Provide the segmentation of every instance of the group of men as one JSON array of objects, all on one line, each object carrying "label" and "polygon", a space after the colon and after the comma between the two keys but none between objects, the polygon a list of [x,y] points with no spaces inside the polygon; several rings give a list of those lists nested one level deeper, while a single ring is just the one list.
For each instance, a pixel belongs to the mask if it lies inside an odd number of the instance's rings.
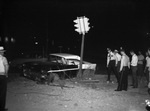
[{"label": "group of men", "polygon": [[[128,87],[128,75],[131,70],[132,80],[132,84],[130,85],[134,88],[138,88],[138,81],[142,81],[141,80],[145,73],[147,81],[147,85],[149,82],[150,62],[150,48],[146,53],[146,58],[139,50],[138,55],[137,55],[134,50],[130,50],[131,57],[131,61],[130,58],[126,53],[124,49],[120,48],[120,54],[118,50],[115,50],[113,51],[109,48],[107,48],[108,53],[107,58],[107,66],[108,74],[107,83],[113,82],[110,80],[110,76],[112,72],[113,72],[117,80],[118,86],[116,90],[114,91],[120,91],[124,90],[127,91]],[[144,68],[145,65],[145,70]]]}]

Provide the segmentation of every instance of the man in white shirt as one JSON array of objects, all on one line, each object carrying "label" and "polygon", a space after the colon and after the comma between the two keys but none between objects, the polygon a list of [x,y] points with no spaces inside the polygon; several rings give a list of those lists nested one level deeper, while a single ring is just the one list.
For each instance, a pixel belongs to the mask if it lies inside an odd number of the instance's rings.
[{"label": "man in white shirt", "polygon": [[107,64],[108,74],[107,83],[111,82],[110,77],[111,73],[113,72],[116,77],[118,83],[118,77],[116,69],[117,63],[117,58],[113,52],[112,53],[111,49],[108,48],[107,51],[108,51],[107,58]]},{"label": "man in white shirt", "polygon": [[128,57],[123,49],[120,50],[122,56],[121,59],[121,63],[119,71],[120,71],[120,80],[119,81],[117,90],[114,91],[120,91],[124,90],[127,91],[128,85],[128,71],[130,67],[130,62],[129,57]]},{"label": "man in white shirt", "polygon": [[4,57],[4,51],[5,51],[3,47],[0,46],[0,111],[7,111],[7,109],[5,109],[6,99],[7,85],[8,70],[9,67],[6,57]]},{"label": "man in white shirt", "polygon": [[118,52],[118,50],[114,50],[114,54],[116,55],[117,59],[117,68],[116,66],[117,70],[116,68],[118,77],[119,78],[120,73],[119,75],[121,61],[121,56]]},{"label": "man in white shirt", "polygon": [[132,82],[133,88],[137,88],[138,86],[137,72],[137,71],[138,57],[132,49],[130,52],[130,53],[132,57],[131,64],[132,78]]}]

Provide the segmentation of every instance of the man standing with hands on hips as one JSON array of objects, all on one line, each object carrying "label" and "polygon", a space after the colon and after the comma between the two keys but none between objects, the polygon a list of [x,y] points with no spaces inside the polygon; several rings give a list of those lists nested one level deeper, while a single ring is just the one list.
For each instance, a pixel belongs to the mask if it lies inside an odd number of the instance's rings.
[{"label": "man standing with hands on hips", "polygon": [[7,83],[8,71],[9,67],[8,62],[6,58],[5,56],[4,58],[4,53],[5,51],[3,47],[1,45],[0,47],[0,111],[7,111],[7,109],[5,109],[6,99],[7,87]]}]

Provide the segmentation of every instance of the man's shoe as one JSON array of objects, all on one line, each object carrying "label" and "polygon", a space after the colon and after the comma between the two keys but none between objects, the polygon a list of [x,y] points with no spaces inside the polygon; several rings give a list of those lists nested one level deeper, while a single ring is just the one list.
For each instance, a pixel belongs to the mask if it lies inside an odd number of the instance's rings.
[{"label": "man's shoe", "polygon": [[110,83],[114,83],[114,81],[108,80],[107,79],[107,84]]},{"label": "man's shoe", "polygon": [[107,81],[107,84],[111,83],[109,82],[111,81]]},{"label": "man's shoe", "polygon": [[0,109],[0,111],[8,111],[8,109],[6,108],[4,109]]},{"label": "man's shoe", "polygon": [[114,91],[122,91],[118,89],[117,89]]}]

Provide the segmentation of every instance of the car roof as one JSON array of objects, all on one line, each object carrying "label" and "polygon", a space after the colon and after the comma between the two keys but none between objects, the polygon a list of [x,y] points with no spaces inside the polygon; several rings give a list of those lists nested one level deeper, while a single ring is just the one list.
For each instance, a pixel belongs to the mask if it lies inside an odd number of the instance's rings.
[{"label": "car roof", "polygon": [[50,55],[66,58],[64,59],[75,59],[80,60],[80,57],[77,55],[66,53],[53,53],[51,54]]}]

